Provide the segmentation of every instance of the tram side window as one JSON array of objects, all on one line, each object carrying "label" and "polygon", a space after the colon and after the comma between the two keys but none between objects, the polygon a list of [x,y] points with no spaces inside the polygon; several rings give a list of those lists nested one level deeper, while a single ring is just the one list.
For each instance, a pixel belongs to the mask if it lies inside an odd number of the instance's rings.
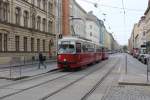
[{"label": "tram side window", "polygon": [[76,43],[76,51],[77,53],[81,53],[81,43]]},{"label": "tram side window", "polygon": [[83,52],[87,52],[87,49],[85,44],[83,44],[82,47]]},{"label": "tram side window", "polygon": [[89,44],[88,46],[87,44],[88,50],[88,52],[94,52],[95,50],[93,45]]}]

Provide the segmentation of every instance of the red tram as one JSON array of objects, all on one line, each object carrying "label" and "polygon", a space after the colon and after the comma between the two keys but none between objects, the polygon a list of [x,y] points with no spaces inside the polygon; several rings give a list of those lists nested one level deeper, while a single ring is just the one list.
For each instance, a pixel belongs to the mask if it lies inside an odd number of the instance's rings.
[{"label": "red tram", "polygon": [[67,69],[71,68],[69,69],[79,68],[85,65],[92,64],[90,63],[98,62],[105,59],[108,59],[108,55],[106,51],[105,51],[106,49],[99,47],[101,46],[90,41],[74,37],[65,37],[61,39],[58,42],[58,54],[57,56],[58,68],[63,69],[67,68]]}]

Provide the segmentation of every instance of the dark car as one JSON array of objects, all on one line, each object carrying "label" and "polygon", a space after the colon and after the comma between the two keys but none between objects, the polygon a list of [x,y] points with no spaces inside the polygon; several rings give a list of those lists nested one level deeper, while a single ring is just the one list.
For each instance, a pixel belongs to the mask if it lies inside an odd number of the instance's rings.
[{"label": "dark car", "polygon": [[141,61],[142,63],[147,64],[147,59],[150,58],[150,55],[148,54],[144,54],[144,55],[141,59]]},{"label": "dark car", "polygon": [[143,57],[144,59],[145,54],[139,54],[138,56],[137,54],[137,59],[140,61],[142,61]]}]

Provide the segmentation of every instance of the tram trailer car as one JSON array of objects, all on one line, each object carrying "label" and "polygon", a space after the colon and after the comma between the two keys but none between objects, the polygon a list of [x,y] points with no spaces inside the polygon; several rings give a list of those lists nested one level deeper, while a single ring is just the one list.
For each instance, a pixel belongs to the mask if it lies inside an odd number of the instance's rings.
[{"label": "tram trailer car", "polygon": [[102,56],[102,50],[99,45],[87,40],[79,39],[81,38],[71,37],[65,37],[61,39],[58,42],[58,53],[57,58],[58,68],[61,69],[72,69],[79,68],[86,65],[97,62],[101,61],[103,59]]},{"label": "tram trailer car", "polygon": [[107,49],[103,47],[102,50],[102,60],[105,60],[109,58],[108,50]]}]

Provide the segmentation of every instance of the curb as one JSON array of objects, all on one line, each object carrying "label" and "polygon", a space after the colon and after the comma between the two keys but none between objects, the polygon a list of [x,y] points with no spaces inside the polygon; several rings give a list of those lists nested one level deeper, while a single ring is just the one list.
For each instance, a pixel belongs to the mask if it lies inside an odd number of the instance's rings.
[{"label": "curb", "polygon": [[122,85],[130,85],[143,86],[150,86],[150,83],[134,83],[124,82],[120,82],[117,84]]},{"label": "curb", "polygon": [[3,79],[15,81],[25,79],[30,77],[34,77],[40,75],[52,72],[59,70],[60,69],[57,68],[50,70],[42,73],[31,76],[30,75],[28,76],[24,76],[12,78],[4,77],[0,77],[0,79]]}]

